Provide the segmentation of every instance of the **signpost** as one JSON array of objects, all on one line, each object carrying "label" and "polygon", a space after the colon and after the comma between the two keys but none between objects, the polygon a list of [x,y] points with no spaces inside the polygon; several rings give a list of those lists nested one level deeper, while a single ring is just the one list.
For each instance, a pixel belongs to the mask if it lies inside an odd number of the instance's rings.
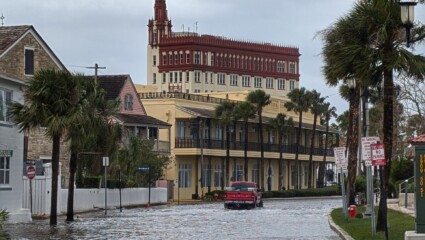
[{"label": "signpost", "polygon": [[148,200],[146,207],[149,208],[150,208],[150,204],[151,190],[151,175],[150,168],[148,167],[139,167],[138,170],[144,172],[148,172]]},{"label": "signpost", "polygon": [[32,215],[32,182],[31,180],[35,178],[36,172],[36,170],[34,166],[30,165],[31,166],[28,166],[26,170],[27,174],[27,178],[29,179],[29,183],[30,199],[30,211]]},{"label": "signpost", "polygon": [[103,160],[104,172],[104,180],[105,196],[105,215],[107,215],[107,168],[109,165],[109,157],[103,157],[102,160]]},{"label": "signpost", "polygon": [[376,143],[379,142],[380,138],[376,136],[370,136],[368,137],[362,137],[361,139],[362,153],[362,159],[365,163],[367,175],[367,206],[366,210],[364,214],[367,216],[371,216],[372,234],[374,237],[376,233],[375,228],[375,221],[373,193],[373,187],[372,164],[372,160],[371,145]]},{"label": "signpost", "polygon": [[337,168],[340,168],[341,190],[342,194],[343,208],[343,212],[346,219],[348,216],[348,210],[346,200],[345,188],[343,170],[345,168],[347,168],[347,160],[346,147],[336,147],[335,149],[334,147],[334,152],[335,160]]}]

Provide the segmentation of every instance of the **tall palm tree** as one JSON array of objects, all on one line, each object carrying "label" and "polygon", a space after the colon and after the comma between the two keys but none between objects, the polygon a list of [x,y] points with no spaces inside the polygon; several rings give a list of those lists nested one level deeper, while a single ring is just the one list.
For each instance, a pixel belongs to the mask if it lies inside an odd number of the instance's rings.
[{"label": "tall palm tree", "polygon": [[18,124],[20,130],[28,130],[37,127],[46,127],[46,133],[52,140],[52,181],[51,198],[50,221],[50,225],[57,225],[57,203],[60,143],[61,139],[69,128],[80,116],[77,109],[74,106],[75,98],[77,97],[78,83],[69,72],[49,69],[37,72],[24,90],[25,104],[14,102],[11,106],[10,111],[10,115],[14,121]]},{"label": "tall palm tree", "polygon": [[302,118],[303,112],[307,112],[311,103],[311,93],[303,87],[290,91],[287,95],[290,101],[285,103],[284,105],[288,111],[293,111],[298,114],[298,124],[296,144],[296,151],[295,155],[296,167],[297,180],[296,185],[296,189],[300,189],[300,163],[298,158],[299,156],[299,149],[301,138]]},{"label": "tall palm tree", "polygon": [[[226,182],[222,181],[222,184],[228,185],[229,177],[230,152],[230,126],[233,122],[233,111],[235,107],[236,104],[227,100],[216,106],[215,112],[216,116],[220,119],[220,123],[225,127],[226,131],[226,164],[225,162],[226,168],[225,181]],[[222,188],[224,187],[223,185]]]},{"label": "tall palm tree", "polygon": [[[349,13],[323,32],[325,43],[323,50],[325,63],[324,72],[329,85],[337,84],[341,80],[345,79],[349,76],[360,80],[362,87],[374,86],[383,80],[384,84],[384,135],[385,155],[388,160],[386,166],[382,167],[381,177],[382,181],[378,219],[376,227],[378,231],[387,231],[387,205],[388,185],[391,166],[393,139],[393,113],[394,89],[393,74],[394,70],[420,80],[425,79],[425,56],[411,54],[402,44],[404,40],[402,32],[404,28],[400,19],[400,8],[397,1],[371,0],[371,1],[359,1]],[[423,41],[425,36],[425,26],[417,25],[413,30],[414,34],[413,45],[417,41]]]},{"label": "tall palm tree", "polygon": [[259,89],[249,93],[246,100],[254,105],[256,109],[258,117],[259,117],[259,125],[258,123],[260,134],[260,152],[261,150],[260,167],[259,171],[260,175],[259,184],[264,190],[264,160],[263,131],[262,114],[264,107],[265,107],[271,103],[270,96],[269,94],[266,94],[264,90]]},{"label": "tall palm tree", "polygon": [[323,113],[324,109],[324,102],[325,98],[320,96],[322,95],[321,94],[315,90],[311,90],[311,100],[310,111],[313,115],[313,126],[311,140],[309,159],[309,163],[308,184],[308,188],[311,188],[312,186],[313,160],[312,162],[315,139],[316,130],[317,126],[317,118]]},{"label": "tall palm tree", "polygon": [[102,139],[112,139],[116,144],[120,139],[121,134],[118,132],[112,132],[109,130],[115,130],[120,131],[119,128],[108,127],[112,124],[109,120],[117,113],[119,105],[119,101],[105,100],[106,92],[97,86],[93,79],[87,78],[81,75],[76,75],[77,80],[80,85],[79,91],[80,95],[75,101],[74,106],[79,109],[80,116],[75,123],[71,125],[66,135],[66,140],[70,140],[70,175],[68,191],[67,214],[67,221],[74,221],[74,213],[73,209],[74,203],[74,188],[75,174],[77,169],[78,159],[81,152],[88,152],[100,154],[104,156],[111,156],[107,151],[106,155],[101,149],[109,148],[104,146],[95,146],[103,143],[105,141],[97,141],[97,137],[102,136]]},{"label": "tall palm tree", "polygon": [[328,143],[329,127],[329,123],[332,117],[336,118],[337,117],[336,108],[332,106],[333,107],[331,107],[329,102],[325,102],[327,103],[324,103],[324,110],[321,115],[321,124],[326,126],[325,134],[325,138],[323,158],[323,162],[319,167],[319,177],[318,175],[319,183],[319,187],[323,187],[325,182],[324,179],[326,168],[326,162]]},{"label": "tall palm tree", "polygon": [[248,181],[248,159],[247,155],[248,149],[248,123],[249,119],[251,119],[255,118],[256,112],[255,106],[251,103],[246,101],[241,103],[240,103],[235,106],[233,114],[236,119],[242,119],[244,123],[244,177],[245,181]]},{"label": "tall palm tree", "polygon": [[279,162],[279,167],[278,172],[279,176],[278,189],[281,190],[283,186],[283,140],[287,134],[288,135],[293,129],[294,125],[292,117],[287,118],[286,114],[280,113],[273,119],[271,119],[269,123],[271,128],[277,132],[278,140]]}]

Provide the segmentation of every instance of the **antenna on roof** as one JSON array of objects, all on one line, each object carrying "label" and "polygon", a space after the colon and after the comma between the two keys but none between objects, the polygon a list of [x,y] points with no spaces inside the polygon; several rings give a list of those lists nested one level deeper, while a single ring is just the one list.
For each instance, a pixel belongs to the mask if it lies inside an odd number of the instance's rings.
[{"label": "antenna on roof", "polygon": [[197,33],[197,29],[198,23],[197,21],[194,23],[195,33]]},{"label": "antenna on roof", "polygon": [[3,11],[1,17],[0,15],[1,23],[2,28],[4,25],[4,21],[5,17],[3,15]]},{"label": "antenna on roof", "polygon": [[182,29],[184,34],[184,24],[182,24]]}]

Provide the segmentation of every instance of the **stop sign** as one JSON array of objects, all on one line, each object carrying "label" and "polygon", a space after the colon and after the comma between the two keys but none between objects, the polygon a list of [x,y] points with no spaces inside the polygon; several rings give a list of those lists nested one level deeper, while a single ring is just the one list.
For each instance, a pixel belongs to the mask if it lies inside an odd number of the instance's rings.
[{"label": "stop sign", "polygon": [[27,169],[27,176],[29,180],[30,178],[30,180],[34,178],[36,174],[36,170],[34,166],[28,166]]}]

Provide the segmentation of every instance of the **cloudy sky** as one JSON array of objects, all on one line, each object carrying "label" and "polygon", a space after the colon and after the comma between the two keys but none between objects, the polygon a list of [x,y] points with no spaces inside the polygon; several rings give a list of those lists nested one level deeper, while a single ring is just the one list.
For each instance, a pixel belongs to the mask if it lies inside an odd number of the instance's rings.
[{"label": "cloudy sky", "polygon": [[[0,0],[0,14],[4,13],[4,26],[19,25],[33,25],[50,47],[70,71],[93,75],[93,69],[86,69],[96,63],[105,68],[99,71],[100,74],[130,74],[135,83],[146,84],[147,22],[153,15],[154,0]],[[326,87],[321,69],[323,63],[320,55],[323,43],[320,38],[315,37],[317,32],[328,27],[352,8],[355,0],[189,0],[167,0],[168,17],[172,20],[174,31],[195,31],[195,25],[197,21],[197,32],[201,34],[219,35],[240,40],[248,40],[258,42],[265,42],[298,47],[300,51],[300,85],[310,90],[315,89],[325,96],[329,96],[328,100],[337,108],[339,114],[348,109],[348,104],[339,98],[337,89]],[[425,6],[421,5],[416,8],[416,18],[425,24]]]}]

